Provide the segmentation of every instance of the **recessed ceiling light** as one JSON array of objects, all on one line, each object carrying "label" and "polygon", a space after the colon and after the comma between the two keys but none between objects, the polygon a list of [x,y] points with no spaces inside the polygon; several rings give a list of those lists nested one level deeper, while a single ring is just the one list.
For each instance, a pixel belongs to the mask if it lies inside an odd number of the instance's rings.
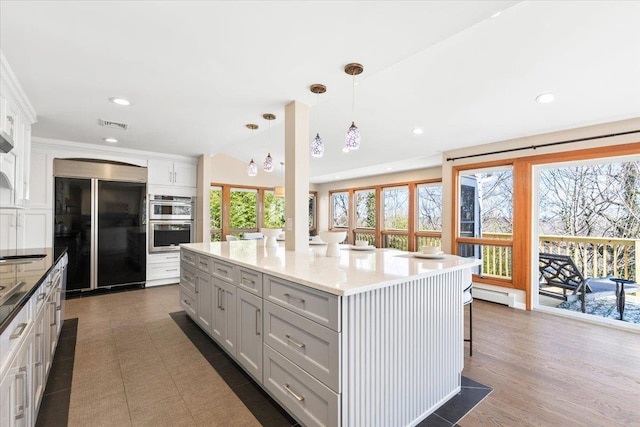
[{"label": "recessed ceiling light", "polygon": [[340,177],[341,176],[338,175],[334,176],[334,179],[340,179]]},{"label": "recessed ceiling light", "polygon": [[132,103],[126,99],[122,98],[111,97],[113,98],[109,98],[110,101],[118,105],[124,106],[128,106]]},{"label": "recessed ceiling light", "polygon": [[492,16],[491,14],[491,19],[495,18],[501,15],[502,11],[499,11],[495,12]]},{"label": "recessed ceiling light", "polygon": [[546,94],[541,94],[539,95],[535,98],[538,103],[549,103],[553,102],[555,98],[554,94],[550,93],[544,93]]},{"label": "recessed ceiling light", "polygon": [[114,138],[110,138],[110,137],[108,138],[103,138],[104,141],[108,143],[117,143],[118,141],[118,140]]},{"label": "recessed ceiling light", "polygon": [[393,169],[392,167],[386,167],[386,170],[389,171]]},{"label": "recessed ceiling light", "polygon": [[345,147],[342,148],[342,152],[344,153],[348,153],[350,152],[349,148],[345,146]]},{"label": "recessed ceiling light", "polygon": [[413,134],[418,135],[422,134],[423,132],[424,131],[420,128],[414,128],[412,131]]}]

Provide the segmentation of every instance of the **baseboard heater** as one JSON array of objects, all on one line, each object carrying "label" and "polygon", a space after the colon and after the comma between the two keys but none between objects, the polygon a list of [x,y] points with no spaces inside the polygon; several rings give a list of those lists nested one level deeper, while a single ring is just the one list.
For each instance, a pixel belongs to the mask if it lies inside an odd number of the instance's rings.
[{"label": "baseboard heater", "polygon": [[497,303],[513,307],[515,306],[515,295],[506,291],[500,291],[481,288],[474,286],[473,291],[473,298]]}]

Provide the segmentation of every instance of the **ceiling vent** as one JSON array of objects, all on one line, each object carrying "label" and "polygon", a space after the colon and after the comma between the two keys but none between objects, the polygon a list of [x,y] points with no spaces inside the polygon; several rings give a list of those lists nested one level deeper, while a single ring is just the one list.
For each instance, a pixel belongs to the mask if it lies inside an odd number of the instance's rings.
[{"label": "ceiling vent", "polygon": [[114,129],[127,130],[128,128],[128,124],[124,123],[107,120],[101,119],[99,119],[99,125],[108,128]]}]

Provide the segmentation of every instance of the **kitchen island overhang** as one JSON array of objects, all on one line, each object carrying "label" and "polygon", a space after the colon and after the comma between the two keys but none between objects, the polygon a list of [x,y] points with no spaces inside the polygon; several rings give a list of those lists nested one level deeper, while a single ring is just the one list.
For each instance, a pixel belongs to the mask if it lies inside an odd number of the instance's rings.
[{"label": "kitchen island overhang", "polygon": [[[255,379],[295,417],[306,425],[381,425],[415,425],[460,391],[460,376],[463,366],[463,289],[470,283],[472,267],[478,266],[480,261],[449,255],[437,260],[417,259],[406,252],[390,249],[378,249],[371,251],[351,251],[345,245],[339,257],[325,257],[323,247],[310,247],[309,252],[293,252],[278,248],[267,248],[259,241],[239,241],[235,242],[190,244],[182,246],[182,251],[203,258],[216,260],[264,274],[265,289],[260,308],[262,317],[265,375]],[[280,324],[279,313],[288,314],[276,305],[286,306],[281,297],[274,295],[279,282],[336,300],[336,310],[325,317],[334,317],[337,345],[329,346],[327,359],[336,360],[324,370],[316,370],[313,364],[305,370],[305,360],[314,357],[309,346],[303,347],[287,333],[279,337],[271,328]],[[268,375],[274,369],[285,372],[292,375],[300,370],[300,374],[308,375],[317,389],[310,392],[316,399],[299,400],[301,394],[291,394],[289,383]],[[288,308],[295,313],[304,302],[292,301]],[[328,394],[328,398],[317,398],[320,388]],[[308,320],[300,318],[299,325]],[[318,358],[326,356],[318,351]]]}]

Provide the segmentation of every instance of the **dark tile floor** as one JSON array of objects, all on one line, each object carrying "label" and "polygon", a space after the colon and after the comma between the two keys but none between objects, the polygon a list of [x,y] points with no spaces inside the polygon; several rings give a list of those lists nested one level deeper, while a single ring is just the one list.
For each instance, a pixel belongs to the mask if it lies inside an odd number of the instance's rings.
[{"label": "dark tile floor", "polygon": [[71,393],[71,388],[76,344],[77,326],[78,318],[74,319],[68,319],[64,321],[55,355],[52,364],[36,422],[36,427],[63,427],[68,425],[68,411]]},{"label": "dark tile floor", "polygon": [[[283,408],[262,390],[260,386],[208,336],[200,328],[197,324],[183,312],[171,313],[171,317],[241,400],[263,426],[285,427],[298,425],[294,419],[289,416]],[[491,392],[491,388],[462,376],[462,391],[446,403],[418,425],[422,427],[442,427],[458,426],[457,422],[461,419]]]},{"label": "dark tile floor", "polygon": [[197,324],[183,312],[171,313],[172,318],[207,360],[260,423],[262,425],[268,427],[285,427],[298,426],[299,424],[277,403],[234,361],[209,337],[200,328]]}]

